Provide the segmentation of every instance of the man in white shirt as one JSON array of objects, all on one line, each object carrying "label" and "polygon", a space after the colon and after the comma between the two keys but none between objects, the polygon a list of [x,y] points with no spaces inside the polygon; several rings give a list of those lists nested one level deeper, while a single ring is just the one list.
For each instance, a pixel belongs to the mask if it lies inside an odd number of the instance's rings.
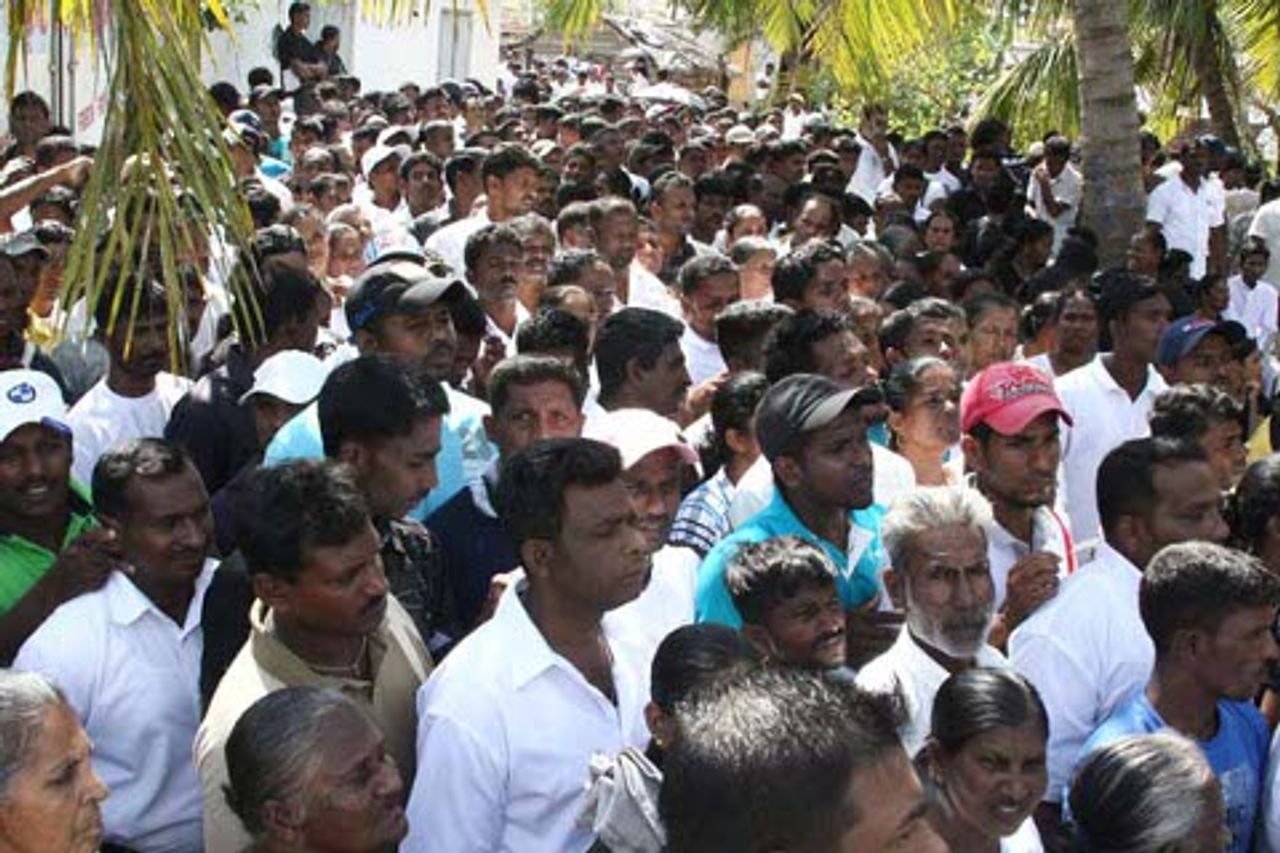
[{"label": "man in white shirt", "polygon": [[627,199],[608,197],[590,204],[590,224],[594,233],[596,250],[613,270],[615,294],[618,306],[638,307],[659,311],[677,319],[681,317],[681,306],[662,282],[635,259],[638,237],[638,218],[634,205]]},{"label": "man in white shirt", "polygon": [[1228,280],[1229,304],[1222,314],[1224,319],[1237,321],[1244,327],[1247,334],[1257,342],[1260,349],[1264,354],[1268,353],[1280,322],[1278,315],[1278,304],[1280,295],[1269,281],[1263,279],[1269,268],[1271,254],[1267,247],[1258,242],[1249,241],[1241,250],[1239,256],[1239,273]]},{"label": "man in white shirt", "polygon": [[1205,275],[1210,252],[1211,235],[1218,229],[1225,228],[1225,213],[1222,206],[1223,196],[1213,188],[1205,177],[1208,161],[1208,151],[1199,139],[1189,144],[1181,159],[1181,168],[1177,175],[1170,176],[1152,191],[1148,199],[1146,219],[1149,224],[1160,227],[1169,248],[1185,251],[1192,256],[1191,277],[1197,280]]},{"label": "man in white shirt", "polygon": [[914,756],[929,737],[934,697],[944,681],[952,674],[974,666],[1008,666],[1003,656],[986,642],[994,614],[994,587],[987,558],[985,529],[991,522],[991,507],[977,491],[959,487],[922,488],[896,501],[884,518],[882,534],[890,565],[883,578],[896,606],[905,610],[905,622],[893,646],[858,672],[858,685],[879,692],[898,692],[904,701],[908,719],[901,736],[908,755]]},{"label": "man in white shirt", "polygon": [[213,575],[214,565],[207,560],[214,530],[206,491],[194,467],[178,447],[158,439],[141,439],[103,456],[95,472],[94,493],[99,517],[116,535],[123,557],[104,587],[61,605],[21,647],[14,668],[44,673],[60,686],[94,743],[93,766],[112,792],[103,807],[104,841],[143,853],[201,849],[202,816],[199,781],[191,760],[191,744],[200,721],[199,683],[203,640],[201,617],[204,594]]},{"label": "man in white shirt", "polygon": [[[99,299],[95,310],[98,333],[110,354],[108,374],[96,384],[69,410],[68,421],[74,436],[73,478],[88,484],[99,456],[131,439],[162,436],[173,409],[192,386],[190,380],[165,371],[171,365],[168,326],[168,308],[164,286],[150,277],[140,280],[133,277],[104,293]],[[112,307],[119,296],[119,315],[112,317]],[[131,314],[136,295],[136,313]]]},{"label": "man in white shirt", "polygon": [[961,422],[964,459],[973,472],[973,486],[992,503],[992,519],[986,530],[988,559],[994,587],[994,602],[998,615],[989,642],[1003,649],[1010,631],[1057,593],[1059,582],[1075,570],[1074,547],[1066,524],[1052,508],[1061,458],[1060,424],[1072,422],[1055,392],[1051,377],[1023,363],[1006,362],[984,369],[967,384],[961,402]]},{"label": "man in white shirt", "polygon": [[862,110],[862,120],[856,140],[861,146],[861,152],[856,169],[847,189],[862,198],[869,204],[874,206],[876,190],[898,167],[898,154],[887,138],[888,121],[885,106],[877,104],[867,104]]},{"label": "man in white shirt", "polygon": [[715,319],[720,312],[738,300],[740,291],[738,271],[729,259],[717,253],[697,256],[685,264],[678,277],[685,325],[681,345],[692,384],[698,385],[726,372],[726,365],[716,340]]},{"label": "man in white shirt", "polygon": [[1111,271],[1098,277],[1103,289],[1097,312],[1110,333],[1112,352],[1099,355],[1088,364],[1059,377],[1055,387],[1073,422],[1061,431],[1063,470],[1059,483],[1060,499],[1069,516],[1072,537],[1083,552],[1080,562],[1084,563],[1100,534],[1095,490],[1096,470],[1108,452],[1125,441],[1149,435],[1148,419],[1155,397],[1168,386],[1153,366],[1162,333],[1169,322],[1170,303],[1151,280],[1125,271]]},{"label": "man in white shirt", "polygon": [[375,229],[393,224],[407,229],[410,222],[396,219],[402,200],[399,173],[401,163],[413,152],[408,145],[392,145],[379,143],[366,150],[361,158],[361,168],[369,193],[368,201],[360,205]]},{"label": "man in white shirt", "polygon": [[685,328],[676,320],[657,311],[630,307],[614,313],[601,324],[595,343],[595,356],[600,385],[598,400],[599,408],[604,411],[626,408],[645,408],[666,418],[677,419],[686,405],[686,393],[691,385],[680,341]]},{"label": "man in white shirt", "polygon": [[1071,150],[1071,143],[1063,136],[1054,136],[1045,142],[1045,160],[1033,170],[1028,186],[1027,195],[1029,211],[1035,217],[1050,224],[1054,229],[1053,251],[1055,256],[1067,232],[1075,223],[1083,187],[1082,176],[1069,161]]},{"label": "man in white shirt", "polygon": [[1212,467],[1199,446],[1145,438],[1126,442],[1110,452],[1097,472],[1097,503],[1106,539],[1094,561],[1073,573],[1054,599],[1017,628],[1010,639],[1010,661],[1037,689],[1049,714],[1048,787],[1037,820],[1043,834],[1052,833],[1060,815],[1061,798],[1084,741],[1116,707],[1130,698],[1149,681],[1155,653],[1138,611],[1138,593],[1142,570],[1154,554],[1166,545],[1197,539],[1222,542],[1228,531],[1220,512],[1220,498]]},{"label": "man in white shirt", "polygon": [[518,327],[531,315],[515,294],[523,262],[523,251],[520,238],[516,231],[507,225],[486,225],[467,238],[464,258],[467,279],[485,313],[486,335],[502,343],[504,356],[515,355],[515,337]]},{"label": "man in white shirt", "polygon": [[1275,198],[1262,204],[1254,215],[1248,233],[1248,238],[1266,247],[1269,252],[1269,259],[1266,270],[1261,279],[1273,287],[1280,287],[1280,198]]},{"label": "man in white shirt", "polygon": [[456,274],[462,274],[465,269],[465,249],[468,238],[487,224],[502,223],[533,210],[541,187],[540,163],[527,149],[515,144],[504,144],[496,148],[484,160],[481,171],[486,203],[482,211],[446,226],[435,232],[427,239],[426,248],[439,254],[452,268]]},{"label": "man in white shirt", "polygon": [[419,693],[418,772],[407,807],[411,833],[402,846],[403,851],[585,851],[592,843],[591,832],[580,823],[592,758],[642,746],[649,740],[642,710],[648,700],[648,645],[604,614],[638,598],[650,581],[651,549],[623,480],[620,454],[605,445],[585,439],[557,439],[537,444],[515,455],[504,468],[498,508],[521,557],[526,577],[504,591],[493,618],[460,643]]}]

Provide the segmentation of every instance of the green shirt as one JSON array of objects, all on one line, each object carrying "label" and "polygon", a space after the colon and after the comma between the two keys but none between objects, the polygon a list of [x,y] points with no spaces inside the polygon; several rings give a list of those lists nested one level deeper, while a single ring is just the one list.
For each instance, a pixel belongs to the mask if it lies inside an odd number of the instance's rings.
[{"label": "green shirt", "polygon": [[[57,554],[18,535],[0,533],[0,617],[6,615],[46,574],[57,558]],[[63,549],[84,531],[98,526],[87,490],[73,480],[71,484],[70,503],[70,518],[63,542]]]}]

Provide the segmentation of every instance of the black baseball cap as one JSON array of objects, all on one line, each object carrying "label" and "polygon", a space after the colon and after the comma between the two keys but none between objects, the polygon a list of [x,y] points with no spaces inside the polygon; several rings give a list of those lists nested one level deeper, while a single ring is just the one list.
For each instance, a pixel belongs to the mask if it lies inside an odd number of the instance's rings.
[{"label": "black baseball cap", "polygon": [[466,297],[466,285],[454,275],[444,275],[440,266],[431,266],[405,259],[394,259],[368,267],[356,281],[345,302],[344,311],[352,334],[384,317],[396,314],[411,315],[422,314],[440,301],[452,302]]},{"label": "black baseball cap", "polygon": [[881,402],[883,396],[875,385],[856,388],[843,388],[827,377],[815,374],[794,374],[779,381],[766,392],[757,409],[755,419],[756,436],[763,454],[770,462],[794,449],[804,435],[828,425],[851,406],[871,404]]}]

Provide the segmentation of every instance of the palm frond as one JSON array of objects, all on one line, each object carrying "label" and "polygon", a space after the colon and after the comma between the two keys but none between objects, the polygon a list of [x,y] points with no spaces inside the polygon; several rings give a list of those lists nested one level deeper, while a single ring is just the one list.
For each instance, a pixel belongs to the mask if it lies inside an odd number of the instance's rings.
[{"label": "palm frond", "polygon": [[1018,132],[1033,129],[1055,128],[1072,137],[1078,135],[1081,126],[1078,63],[1074,33],[1068,30],[1056,41],[1042,43],[1004,72],[988,90],[975,109],[974,116],[978,118],[990,116],[1002,119]]}]

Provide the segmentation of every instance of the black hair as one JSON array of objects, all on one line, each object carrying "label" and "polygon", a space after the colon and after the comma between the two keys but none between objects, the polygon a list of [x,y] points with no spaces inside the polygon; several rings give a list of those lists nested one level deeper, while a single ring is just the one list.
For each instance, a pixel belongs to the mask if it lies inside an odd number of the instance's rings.
[{"label": "black hair", "polygon": [[461,336],[482,337],[487,329],[487,316],[478,299],[467,292],[460,298],[449,300],[449,312],[455,329],[455,333]]},{"label": "black hair", "polygon": [[728,445],[727,433],[730,429],[745,433],[753,429],[755,411],[769,386],[768,380],[758,372],[747,370],[733,375],[720,386],[713,395],[710,410],[713,433],[707,468],[708,473],[729,463],[732,453]]},{"label": "black hair", "polygon": [[551,354],[570,349],[585,361],[590,345],[590,330],[587,324],[574,314],[560,308],[543,308],[521,325],[516,334],[516,349],[519,354]]},{"label": "black hair", "polygon": [[464,247],[464,264],[468,275],[473,274],[480,259],[484,254],[500,246],[514,247],[517,251],[524,252],[518,233],[508,224],[503,223],[484,226],[469,236]]},{"label": "black hair", "polygon": [[50,108],[46,100],[36,92],[28,90],[14,95],[9,104],[9,113],[11,117],[18,108],[29,108],[33,107],[41,111],[47,119],[51,116]]},{"label": "black hair", "polygon": [[936,367],[953,368],[944,360],[935,356],[922,356],[901,361],[895,364],[884,379],[882,385],[885,401],[894,412],[903,412],[909,401],[921,388],[921,380],[924,372]]},{"label": "black hair", "polygon": [[450,404],[439,382],[414,377],[403,367],[386,355],[366,355],[340,365],[326,379],[318,397],[318,418],[326,456],[335,459],[346,441],[376,442],[409,434],[419,419],[441,417],[449,412]]},{"label": "black hair", "polygon": [[1251,463],[1246,470],[1231,498],[1229,509],[1233,542],[1237,547],[1255,554],[1260,553],[1265,543],[1272,518],[1280,515],[1280,455],[1272,455]]},{"label": "black hair", "polygon": [[221,110],[228,113],[238,108],[241,102],[241,94],[234,84],[228,81],[219,81],[209,85],[208,92],[210,97]]},{"label": "black hair", "polygon": [[[247,83],[250,90],[260,85],[265,85],[270,86],[274,84],[274,75],[269,68],[259,66],[250,69],[247,75]],[[297,5],[306,5],[304,4],[294,4]]]},{"label": "black hair", "polygon": [[612,314],[600,325],[595,344],[595,353],[601,398],[608,398],[618,391],[627,380],[628,364],[637,360],[644,369],[654,369],[663,352],[673,345],[677,346],[684,332],[684,323],[661,312],[637,307],[628,307]]},{"label": "black hair", "polygon": [[817,367],[812,348],[822,341],[845,332],[853,333],[852,321],[847,315],[827,309],[804,309],[783,318],[770,330],[763,344],[763,364],[764,372],[770,383],[775,383],[793,374],[815,373]]},{"label": "black hair", "polygon": [[1206,455],[1199,445],[1189,442],[1158,438],[1144,438],[1127,441],[1109,452],[1099,466],[1096,482],[1096,492],[1098,511],[1104,533],[1110,534],[1123,516],[1149,516],[1154,509],[1157,499],[1154,480],[1156,467],[1196,462],[1207,463]]},{"label": "black hair", "polygon": [[444,175],[445,183],[451,191],[456,190],[459,177],[462,173],[472,173],[481,167],[486,157],[486,152],[482,149],[463,148],[453,152],[445,162],[444,167]]},{"label": "black hair", "polygon": [[774,667],[759,667],[732,679],[719,679],[678,708],[679,739],[665,759],[659,809],[671,853],[738,853],[742,851],[834,849],[837,839],[869,809],[863,802],[851,815],[847,797],[853,774],[901,750],[899,731],[904,717],[900,705],[891,695],[873,693],[812,673]]},{"label": "black hair", "polygon": [[725,256],[716,252],[695,255],[683,264],[678,275],[678,284],[681,293],[686,296],[694,295],[707,279],[715,275],[730,274],[737,276],[737,267]]},{"label": "black hair", "polygon": [[770,611],[780,604],[793,598],[803,590],[815,587],[836,588],[836,570],[823,550],[809,541],[797,536],[781,536],[754,543],[743,543],[730,558],[725,573],[725,584],[744,623],[751,625],[763,625]]},{"label": "black hair", "polygon": [[438,157],[429,151],[425,150],[418,150],[411,153],[401,161],[399,169],[399,176],[401,180],[407,181],[414,167],[420,164],[427,164],[437,175],[441,173],[442,165]]},{"label": "black hair", "polygon": [[712,623],[683,625],[668,634],[658,646],[651,663],[650,697],[654,704],[664,712],[670,714],[700,688],[719,679],[732,678],[760,664],[758,653],[738,631],[723,625]]},{"label": "black hair", "polygon": [[92,472],[91,487],[96,510],[103,515],[122,519],[128,516],[129,508],[126,496],[129,483],[135,478],[158,479],[175,475],[187,469],[192,464],[186,450],[178,444],[159,438],[143,438],[134,440],[106,452],[97,460]]},{"label": "black hair", "polygon": [[370,518],[364,497],[347,467],[330,461],[295,460],[272,466],[259,468],[251,474],[236,508],[236,538],[249,574],[267,574],[287,582],[296,580],[309,551],[318,547],[345,545],[369,528]]},{"label": "black hair", "polygon": [[576,406],[580,409],[585,398],[586,389],[581,376],[573,367],[560,358],[538,355],[520,354],[504,359],[495,366],[487,383],[488,401],[495,418],[507,406],[512,386],[525,386],[545,382],[559,382],[566,386]]},{"label": "black hair", "polygon": [[695,188],[694,182],[689,178],[681,173],[673,171],[663,175],[653,183],[650,195],[650,204],[663,204],[668,193],[677,189],[686,189],[692,192]]},{"label": "black hair", "polygon": [[263,339],[268,340],[283,326],[306,319],[315,313],[318,298],[324,291],[318,279],[309,271],[280,258],[268,258],[259,268],[251,290],[245,292],[245,298],[237,299],[232,308],[241,319],[243,329],[261,329]]},{"label": "black hair", "polygon": [[280,200],[255,180],[240,185],[252,218],[255,229],[262,229],[278,222],[282,209]]},{"label": "black hair", "polygon": [[1173,386],[1160,393],[1155,400],[1150,416],[1151,433],[1153,437],[1190,441],[1199,441],[1213,424],[1222,421],[1241,422],[1244,408],[1223,390],[1204,384]]},{"label": "black hair", "polygon": [[548,264],[547,288],[576,284],[586,272],[601,263],[605,263],[604,259],[593,249],[571,249],[555,255]]},{"label": "black hair", "polygon": [[790,301],[799,302],[803,301],[805,290],[813,280],[820,265],[835,260],[843,263],[845,259],[841,251],[832,245],[819,241],[814,241],[778,260],[771,278],[771,282],[775,300],[782,302]]},{"label": "black hair", "polygon": [[581,201],[576,201],[561,205],[555,224],[557,238],[561,238],[569,229],[579,227],[591,228],[591,213],[589,203]]},{"label": "black hair", "polygon": [[1017,728],[1031,721],[1038,722],[1047,737],[1049,725],[1046,709],[1035,687],[1023,676],[1010,668],[976,667],[952,675],[942,684],[935,696],[931,719],[931,740],[946,754],[955,755],[973,738],[998,728]]},{"label": "black hair", "polygon": [[1270,572],[1256,557],[1217,544],[1196,541],[1167,546],[1155,555],[1143,573],[1139,593],[1139,608],[1143,624],[1152,640],[1158,656],[1169,652],[1176,633],[1185,630],[1216,631],[1224,620],[1235,611],[1246,608],[1275,607],[1280,601],[1280,577]]},{"label": "black hair", "polygon": [[1016,317],[1019,311],[1019,305],[1013,298],[999,292],[979,294],[966,300],[963,305],[966,321],[970,328],[975,327],[989,311],[1000,309],[1013,311]]},{"label": "black hair", "polygon": [[728,306],[715,317],[716,340],[722,356],[731,369],[748,368],[756,371],[762,368],[764,343],[772,329],[784,319],[795,313],[784,305],[756,300],[741,300]]},{"label": "black hair", "polygon": [[937,320],[948,322],[964,319],[964,313],[957,305],[935,297],[929,297],[912,302],[906,307],[892,312],[882,321],[879,332],[879,337],[882,353],[891,348],[905,354],[906,343],[917,323],[924,320]]},{"label": "black hair", "polygon": [[502,465],[495,504],[500,519],[518,553],[526,542],[537,539],[554,540],[559,534],[563,520],[565,490],[572,486],[599,487],[615,482],[622,474],[621,458],[617,450],[608,445],[588,439],[572,438],[540,441],[512,456]]},{"label": "black hair", "polygon": [[1083,299],[1089,302],[1097,312],[1097,299],[1092,289],[1083,285],[1071,285],[1057,292],[1051,319],[1052,323],[1057,323],[1071,301],[1078,299]]},{"label": "black hair", "polygon": [[[153,277],[150,269],[141,266],[126,277],[121,275],[119,270],[114,270],[107,275],[103,291],[99,295],[93,311],[96,328],[105,335],[111,326],[112,311],[116,309],[116,325],[129,324],[131,317],[167,316],[168,308],[167,296],[163,284]],[[112,308],[118,302],[118,308]],[[136,314],[134,305],[136,299]]]},{"label": "black hair", "polygon": [[539,160],[535,157],[524,147],[518,144],[501,144],[492,150],[485,159],[482,168],[482,176],[487,184],[488,178],[504,179],[522,169],[531,169],[538,172],[541,164]]}]

